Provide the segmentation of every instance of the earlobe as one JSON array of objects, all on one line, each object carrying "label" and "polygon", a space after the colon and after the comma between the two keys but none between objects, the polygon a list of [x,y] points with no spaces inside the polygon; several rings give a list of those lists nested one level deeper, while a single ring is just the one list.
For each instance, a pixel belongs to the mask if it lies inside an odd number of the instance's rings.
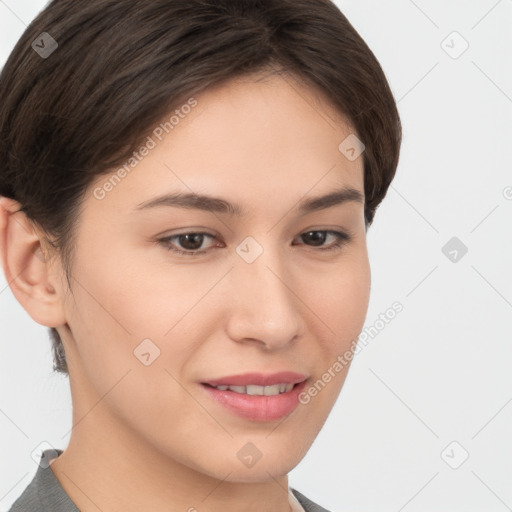
[{"label": "earlobe", "polygon": [[41,247],[40,238],[33,225],[23,211],[19,211],[21,207],[20,203],[10,198],[0,197],[0,258],[6,280],[12,292],[18,301],[33,319],[39,324],[50,327],[62,326],[66,321],[62,302],[63,298],[56,283],[55,277],[50,274],[50,267]]}]

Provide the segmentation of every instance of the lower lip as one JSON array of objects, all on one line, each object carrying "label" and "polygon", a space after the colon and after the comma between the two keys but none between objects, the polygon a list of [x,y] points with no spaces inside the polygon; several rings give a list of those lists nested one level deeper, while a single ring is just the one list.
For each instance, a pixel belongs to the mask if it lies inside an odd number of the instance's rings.
[{"label": "lower lip", "polygon": [[294,386],[289,392],[282,393],[272,396],[263,396],[238,393],[228,390],[223,391],[201,383],[201,385],[211,398],[222,405],[231,412],[241,417],[254,421],[273,421],[278,420],[290,414],[299,404],[298,396],[306,385],[306,380]]}]

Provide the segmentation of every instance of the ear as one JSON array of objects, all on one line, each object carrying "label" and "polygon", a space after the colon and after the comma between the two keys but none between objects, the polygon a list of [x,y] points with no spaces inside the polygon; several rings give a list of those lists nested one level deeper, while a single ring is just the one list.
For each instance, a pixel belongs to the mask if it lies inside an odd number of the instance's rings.
[{"label": "ear", "polygon": [[8,285],[16,298],[33,320],[42,325],[50,327],[57,327],[66,323],[61,286],[61,282],[58,275],[50,275],[50,266],[41,248],[40,238],[33,225],[24,212],[18,211],[21,207],[21,203],[6,197],[0,197],[0,259]]}]

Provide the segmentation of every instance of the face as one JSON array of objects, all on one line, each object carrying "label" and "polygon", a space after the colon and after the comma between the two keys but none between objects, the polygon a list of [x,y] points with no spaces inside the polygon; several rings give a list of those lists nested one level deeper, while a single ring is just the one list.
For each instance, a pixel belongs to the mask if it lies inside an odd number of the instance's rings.
[{"label": "face", "polygon": [[[200,93],[177,113],[172,129],[154,131],[134,166],[106,184],[118,169],[91,184],[80,214],[72,280],[73,292],[64,303],[68,328],[58,327],[65,342],[76,418],[89,418],[72,435],[85,435],[87,424],[117,432],[108,442],[144,450],[217,478],[245,482],[269,479],[267,475],[285,475],[303,458],[335,403],[349,368],[334,365],[352,345],[362,329],[369,300],[370,274],[366,242],[362,156],[351,161],[337,148],[353,131],[340,115],[313,90],[303,88],[291,79],[276,76],[259,81],[246,77]],[[223,200],[187,199],[176,205],[177,194],[198,194]],[[335,201],[313,199],[345,190]],[[316,393],[308,391],[320,380]]]}]

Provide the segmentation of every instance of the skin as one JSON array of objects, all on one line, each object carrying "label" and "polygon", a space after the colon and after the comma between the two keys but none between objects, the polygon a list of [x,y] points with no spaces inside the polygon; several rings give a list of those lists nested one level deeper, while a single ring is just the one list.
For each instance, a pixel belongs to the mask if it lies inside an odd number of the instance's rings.
[{"label": "skin", "polygon": [[[257,423],[234,415],[208,397],[198,382],[233,374],[290,370],[308,375],[311,384],[318,380],[361,332],[368,307],[370,282],[363,203],[351,201],[304,215],[297,213],[298,201],[327,193],[344,185],[364,193],[362,156],[350,162],[337,147],[354,130],[317,90],[299,85],[289,76],[274,76],[256,81],[249,76],[211,88],[195,96],[199,104],[101,201],[92,192],[108,178],[101,175],[90,187],[80,213],[72,281],[73,293],[68,292],[60,260],[47,254],[41,230],[27,220],[15,201],[5,198],[0,201],[0,237],[2,264],[13,294],[36,323],[57,328],[65,345],[73,404],[73,428],[67,449],[49,466],[71,498],[82,511],[193,511],[289,511],[287,474],[304,457],[336,401],[348,372],[348,366],[305,406],[301,404],[284,420]],[[247,212],[243,217],[167,206],[134,212],[138,204],[170,191],[202,192],[240,203]],[[157,239],[183,232],[213,234],[195,245],[208,252],[194,257],[175,254]],[[329,235],[318,245],[300,235],[310,230],[348,231],[353,238],[339,249],[320,251],[337,240]],[[234,250],[249,235],[263,247],[263,253],[249,265]],[[147,367],[132,352],[148,337],[162,353]],[[258,447],[263,456],[252,468],[245,467],[236,454],[249,441]],[[174,248],[188,249],[183,239],[174,238]]]}]

